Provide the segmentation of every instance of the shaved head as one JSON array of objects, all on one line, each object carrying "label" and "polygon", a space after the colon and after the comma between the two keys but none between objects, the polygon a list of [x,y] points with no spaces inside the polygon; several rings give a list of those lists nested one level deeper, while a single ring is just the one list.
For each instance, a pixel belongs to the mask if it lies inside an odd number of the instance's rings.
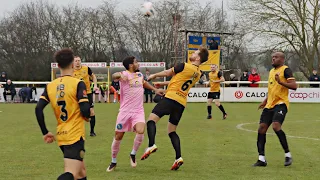
[{"label": "shaved head", "polygon": [[285,54],[284,53],[280,51],[277,51],[273,53],[272,56],[272,66],[276,68],[280,66],[284,65],[285,58]]}]

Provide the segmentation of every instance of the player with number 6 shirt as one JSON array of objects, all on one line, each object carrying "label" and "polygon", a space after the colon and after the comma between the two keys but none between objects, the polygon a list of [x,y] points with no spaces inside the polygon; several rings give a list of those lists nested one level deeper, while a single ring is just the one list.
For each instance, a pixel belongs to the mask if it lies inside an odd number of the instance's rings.
[{"label": "player with number 6 shirt", "polygon": [[149,141],[149,145],[145,152],[141,158],[143,160],[149,157],[149,155],[157,151],[157,147],[155,144],[156,127],[156,123],[165,115],[169,115],[168,129],[167,130],[173,146],[176,152],[175,160],[170,170],[178,170],[181,165],[183,164],[183,160],[181,156],[180,141],[178,134],[176,132],[177,127],[187,103],[187,99],[190,88],[194,86],[196,82],[198,82],[202,73],[199,67],[202,63],[208,60],[209,53],[206,48],[201,47],[199,50],[195,51],[190,58],[190,63],[182,63],[178,64],[172,68],[149,76],[148,80],[154,79],[158,77],[162,77],[173,76],[168,86],[165,96],[154,108],[149,116],[149,119],[147,123],[147,128]]}]

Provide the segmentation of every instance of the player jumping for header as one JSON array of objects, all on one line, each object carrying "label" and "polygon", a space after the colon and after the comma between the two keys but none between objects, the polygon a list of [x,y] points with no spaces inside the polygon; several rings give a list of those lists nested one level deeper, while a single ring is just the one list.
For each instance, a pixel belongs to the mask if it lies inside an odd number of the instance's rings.
[{"label": "player jumping for header", "polygon": [[173,76],[168,86],[165,96],[154,108],[149,116],[149,120],[147,123],[147,128],[149,141],[149,145],[145,152],[141,158],[141,160],[148,158],[151,153],[156,152],[157,148],[155,144],[156,128],[156,123],[165,115],[170,115],[167,130],[173,146],[175,150],[176,154],[175,160],[170,170],[177,170],[183,164],[183,160],[181,156],[180,140],[178,135],[176,132],[177,127],[187,103],[187,99],[190,88],[194,86],[196,82],[198,82],[200,78],[202,73],[200,70],[199,65],[208,60],[208,49],[201,47],[200,49],[194,52],[190,58],[191,64],[187,63],[181,63],[170,69],[151,75],[148,79],[154,79],[158,77]]}]

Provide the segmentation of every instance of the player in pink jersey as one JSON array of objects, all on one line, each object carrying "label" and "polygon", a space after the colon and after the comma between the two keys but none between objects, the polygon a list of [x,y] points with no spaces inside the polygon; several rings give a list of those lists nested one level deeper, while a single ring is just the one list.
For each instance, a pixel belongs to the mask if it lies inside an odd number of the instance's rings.
[{"label": "player in pink jersey", "polygon": [[123,65],[126,69],[126,71],[115,73],[112,76],[113,79],[119,79],[120,83],[120,92],[121,96],[120,103],[120,108],[117,119],[115,130],[115,136],[111,147],[112,155],[112,161],[108,168],[107,167],[107,172],[110,172],[114,170],[117,164],[116,158],[119,151],[121,141],[123,137],[125,132],[129,132],[132,131],[136,132],[136,136],[134,140],[134,143],[132,151],[130,154],[131,167],[136,167],[137,164],[135,156],[144,138],[145,122],[145,117],[143,103],[144,92],[144,88],[154,90],[156,94],[163,95],[165,91],[161,89],[157,89],[144,80],[142,73],[138,72],[139,70],[139,65],[135,57],[131,56],[124,59],[123,61]]}]

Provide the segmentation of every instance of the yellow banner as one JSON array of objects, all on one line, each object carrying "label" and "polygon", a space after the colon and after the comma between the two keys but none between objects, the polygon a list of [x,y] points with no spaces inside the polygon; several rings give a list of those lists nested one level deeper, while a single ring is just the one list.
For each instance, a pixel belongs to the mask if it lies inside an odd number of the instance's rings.
[{"label": "yellow banner", "polygon": [[[207,61],[204,63],[200,65],[200,70],[205,71],[210,71],[210,65],[212,64],[216,64],[218,67],[219,69],[220,63],[219,65],[220,59],[220,50],[209,50],[209,54],[208,61]],[[196,50],[188,50],[188,63],[190,63],[190,60],[189,59],[191,56]]]}]

